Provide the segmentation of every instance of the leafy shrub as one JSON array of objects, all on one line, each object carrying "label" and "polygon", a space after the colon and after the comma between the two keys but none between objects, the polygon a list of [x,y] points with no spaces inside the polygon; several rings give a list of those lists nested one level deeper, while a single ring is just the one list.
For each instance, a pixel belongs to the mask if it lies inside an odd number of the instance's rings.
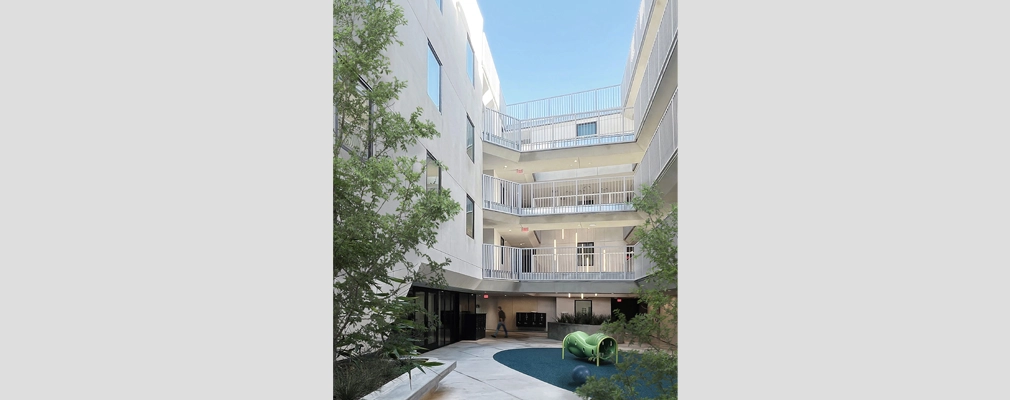
[{"label": "leafy shrub", "polygon": [[338,361],[334,365],[334,400],[357,400],[380,388],[387,383],[411,369],[411,364],[402,361],[381,356],[373,353],[355,358]]},{"label": "leafy shrub", "polygon": [[562,313],[560,316],[556,317],[557,323],[566,323],[590,325],[600,325],[611,320],[611,316],[604,314],[575,313],[575,315],[566,313]]}]

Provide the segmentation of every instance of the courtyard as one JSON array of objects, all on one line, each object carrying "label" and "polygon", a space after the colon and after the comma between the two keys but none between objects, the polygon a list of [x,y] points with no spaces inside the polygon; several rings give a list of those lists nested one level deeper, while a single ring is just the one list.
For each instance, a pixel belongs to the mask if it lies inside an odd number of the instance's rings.
[{"label": "courtyard", "polygon": [[[457,361],[456,368],[440,382],[436,389],[429,392],[423,399],[429,400],[499,399],[550,400],[554,399],[575,400],[580,398],[572,392],[542,381],[513,369],[495,360],[493,355],[504,350],[535,348],[557,348],[557,357],[561,357],[561,341],[548,339],[546,332],[510,332],[509,338],[504,338],[503,333],[497,338],[490,337],[492,331],[488,331],[488,337],[474,341],[461,341],[423,354],[444,361]],[[645,350],[642,346],[622,344],[619,350]],[[565,357],[574,357],[570,353]]]}]

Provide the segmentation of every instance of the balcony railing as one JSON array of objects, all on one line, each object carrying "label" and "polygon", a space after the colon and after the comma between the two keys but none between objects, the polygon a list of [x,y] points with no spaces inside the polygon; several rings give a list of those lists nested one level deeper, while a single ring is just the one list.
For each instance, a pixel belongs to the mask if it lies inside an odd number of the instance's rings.
[{"label": "balcony railing", "polygon": [[634,180],[646,185],[653,183],[667,166],[677,149],[678,144],[677,119],[678,90],[674,92],[673,97],[662,118],[651,141],[648,146],[641,162],[635,171]]},{"label": "balcony railing", "polygon": [[614,281],[635,280],[646,276],[649,271],[647,259],[634,256],[641,253],[640,245],[632,246],[545,247],[535,248],[521,248],[488,244],[483,244],[483,278],[529,281],[586,280],[610,280]]},{"label": "balcony railing", "polygon": [[634,119],[638,124],[635,129],[639,129],[651,104],[662,77],[667,67],[666,62],[673,50],[678,27],[677,1],[669,1],[664,12],[663,18],[658,30],[656,39],[648,59],[638,92],[638,96],[634,106]]},{"label": "balcony railing", "polygon": [[517,183],[490,176],[483,175],[483,205],[486,209],[523,216],[596,212],[633,211],[634,209],[630,202],[635,193],[635,178],[630,176],[527,183]]},{"label": "balcony railing", "polygon": [[630,47],[623,80],[621,86],[621,100],[626,99],[637,60],[644,49],[642,48],[642,44],[647,26],[648,20],[651,16],[654,0],[641,0]]},{"label": "balcony railing", "polygon": [[622,108],[606,109],[559,115],[522,119],[490,109],[485,109],[482,136],[484,141],[517,151],[535,151],[604,144],[631,142],[635,140],[634,121],[626,115],[634,114],[629,110],[626,114]]},{"label": "balcony railing", "polygon": [[622,107],[620,85],[606,87],[519,103],[507,105],[505,113],[517,119],[526,120],[573,114],[589,113],[601,110],[608,110]]}]

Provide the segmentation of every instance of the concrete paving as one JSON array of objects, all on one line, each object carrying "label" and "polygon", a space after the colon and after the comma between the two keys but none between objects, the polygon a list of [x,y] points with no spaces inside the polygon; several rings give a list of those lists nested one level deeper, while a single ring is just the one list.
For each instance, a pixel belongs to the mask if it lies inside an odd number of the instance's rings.
[{"label": "concrete paving", "polygon": [[[457,362],[456,368],[440,382],[438,388],[428,393],[422,400],[471,400],[476,398],[483,399],[576,400],[580,398],[572,392],[557,387],[512,369],[494,360],[492,355],[503,350],[526,348],[557,348],[560,356],[561,341],[548,339],[545,332],[511,332],[507,339],[502,332],[497,338],[490,337],[493,331],[489,331],[486,338],[475,341],[463,341],[427,352],[426,356],[436,357],[442,360],[452,360]],[[621,350],[641,347],[633,346],[619,345]]]}]

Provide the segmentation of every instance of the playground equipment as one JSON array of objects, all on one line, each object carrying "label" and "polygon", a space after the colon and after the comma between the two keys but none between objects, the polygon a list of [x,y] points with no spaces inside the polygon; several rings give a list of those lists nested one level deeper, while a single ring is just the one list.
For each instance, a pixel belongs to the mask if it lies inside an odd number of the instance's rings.
[{"label": "playground equipment", "polygon": [[582,358],[586,358],[591,362],[595,361],[598,367],[600,360],[609,360],[613,359],[615,363],[619,360],[618,352],[617,341],[613,338],[600,333],[589,335],[581,331],[575,331],[565,336],[562,345],[562,358],[563,360],[566,350],[576,356]]},{"label": "playground equipment", "polygon": [[572,379],[575,383],[580,384],[585,383],[587,379],[591,374],[589,370],[586,366],[582,365],[578,365],[573,369],[572,374]]}]

